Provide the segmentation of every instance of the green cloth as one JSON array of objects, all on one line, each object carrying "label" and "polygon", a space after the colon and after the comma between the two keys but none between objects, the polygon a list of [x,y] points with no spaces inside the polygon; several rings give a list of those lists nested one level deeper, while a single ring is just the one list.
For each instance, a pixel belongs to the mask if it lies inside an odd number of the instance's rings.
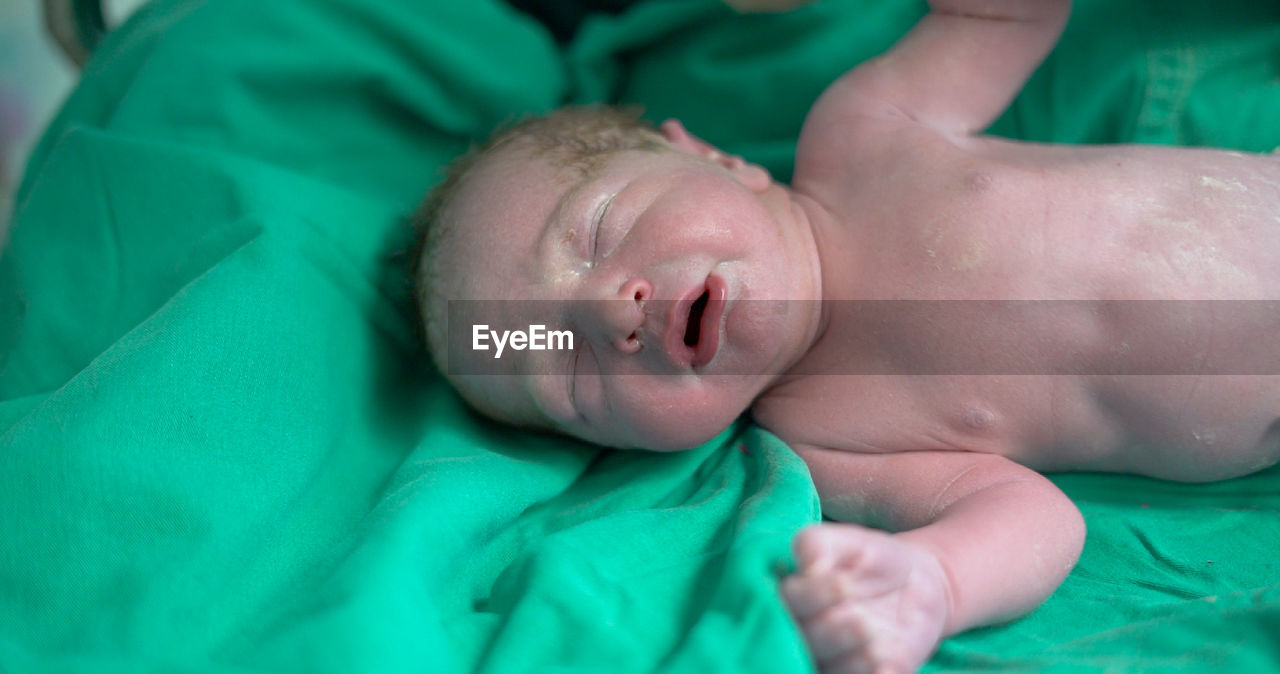
[{"label": "green cloth", "polygon": [[[812,665],[776,591],[793,533],[819,516],[807,468],[774,437],[744,422],[701,449],[675,454],[618,453],[496,426],[469,413],[429,367],[415,339],[404,274],[412,237],[404,220],[447,160],[501,121],[571,101],[643,102],[652,120],[677,115],[695,132],[788,178],[803,114],[823,87],[853,64],[890,46],[923,12],[916,1],[826,2],[783,16],[737,16],[714,3],[652,0],[621,16],[590,21],[564,51],[533,21],[492,0],[155,0],[105,42],[32,158],[0,265],[0,672],[32,672],[486,672],[807,672]],[[1080,474],[1054,478],[1081,506],[1091,532],[1081,564],[1047,604],[1023,620],[949,639],[928,671],[1280,671],[1280,470],[1219,484],[1179,485],[1133,477]],[[1280,4],[1241,0],[1116,3],[1081,1],[1061,45],[994,130],[1002,135],[1065,142],[1141,141],[1270,151],[1280,140]]]}]

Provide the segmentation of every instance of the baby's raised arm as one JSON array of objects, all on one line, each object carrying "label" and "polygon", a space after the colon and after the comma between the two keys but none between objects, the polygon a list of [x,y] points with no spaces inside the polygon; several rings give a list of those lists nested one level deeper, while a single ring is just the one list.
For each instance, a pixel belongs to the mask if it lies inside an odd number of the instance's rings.
[{"label": "baby's raised arm", "polygon": [[1054,45],[1066,24],[1071,0],[930,0],[931,11],[888,52],[853,69],[828,88],[814,108],[805,127],[825,127],[850,116],[889,116],[906,118],[951,134],[966,135],[981,132],[1002,113]]}]

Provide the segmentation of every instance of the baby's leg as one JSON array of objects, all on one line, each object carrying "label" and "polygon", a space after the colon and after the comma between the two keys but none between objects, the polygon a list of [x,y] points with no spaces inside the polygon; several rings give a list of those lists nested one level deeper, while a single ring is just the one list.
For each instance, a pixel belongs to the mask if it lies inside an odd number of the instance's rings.
[{"label": "baby's leg", "polygon": [[931,656],[942,635],[950,605],[943,568],[932,553],[880,531],[849,524],[820,524],[800,532],[794,544],[798,571],[783,581],[782,593],[802,630],[815,662],[823,674],[913,672]]}]

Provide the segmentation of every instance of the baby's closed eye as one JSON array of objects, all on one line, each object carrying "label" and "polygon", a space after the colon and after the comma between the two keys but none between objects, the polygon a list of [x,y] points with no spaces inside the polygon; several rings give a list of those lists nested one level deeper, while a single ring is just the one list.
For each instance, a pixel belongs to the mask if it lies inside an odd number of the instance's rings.
[{"label": "baby's closed eye", "polygon": [[606,217],[610,210],[617,193],[611,195],[600,203],[595,210],[595,214],[591,221],[589,238],[588,243],[588,253],[587,258],[590,264],[594,265],[598,258],[600,233]]}]

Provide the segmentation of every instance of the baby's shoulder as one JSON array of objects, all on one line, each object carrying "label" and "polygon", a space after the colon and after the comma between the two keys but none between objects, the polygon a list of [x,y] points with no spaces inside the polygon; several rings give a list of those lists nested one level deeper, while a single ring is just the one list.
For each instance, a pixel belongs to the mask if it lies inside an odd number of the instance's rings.
[{"label": "baby's shoulder", "polygon": [[980,158],[980,147],[963,139],[950,137],[933,128],[904,117],[893,115],[849,115],[838,123],[820,118],[808,120],[797,143],[795,174],[795,184],[839,184],[843,189],[853,178],[864,182],[872,176],[906,176],[919,175],[911,166],[928,166],[934,174],[948,166],[967,163]]},{"label": "baby's shoulder", "polygon": [[1014,180],[1019,173],[1005,159],[1005,155],[982,138],[957,138],[908,120],[870,118],[849,127],[846,132],[807,136],[798,148],[792,186],[796,192],[814,200],[840,221],[856,221],[867,227],[880,227],[915,220],[936,220],[937,211],[948,212],[947,219],[955,220],[955,209],[962,204],[970,214],[1002,206],[997,196],[1008,196],[1010,191],[999,186],[1011,187],[1024,181]]},{"label": "baby's shoulder", "polygon": [[910,393],[899,385],[903,381],[881,377],[870,378],[816,375],[795,377],[759,396],[750,410],[754,421],[790,443],[857,451],[899,451],[908,437],[915,437],[925,416]]}]

